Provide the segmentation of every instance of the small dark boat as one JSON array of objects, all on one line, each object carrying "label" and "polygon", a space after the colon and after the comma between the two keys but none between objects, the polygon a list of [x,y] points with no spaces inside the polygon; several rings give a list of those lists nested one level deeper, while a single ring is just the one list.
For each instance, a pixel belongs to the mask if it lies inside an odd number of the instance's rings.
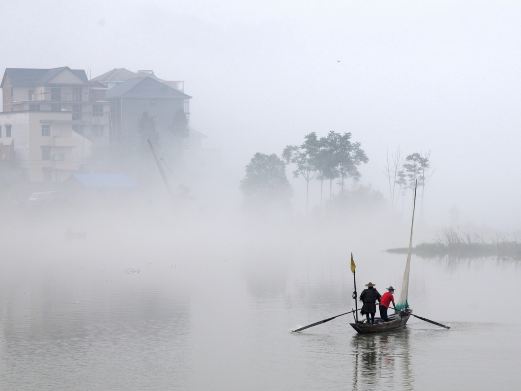
[{"label": "small dark boat", "polygon": [[[358,297],[356,281],[356,265],[353,258],[353,254],[351,252],[351,262],[350,267],[353,277],[354,291],[352,297],[355,303],[355,309],[293,330],[293,332],[299,332],[308,328],[331,321],[331,320],[350,313],[354,313],[355,319],[354,323],[348,323],[360,334],[375,334],[404,329],[411,315],[428,322],[446,328],[451,328],[447,326],[413,314],[409,306],[408,297],[408,292],[410,269],[412,249],[414,220],[415,215],[416,197],[417,183],[415,183],[411,224],[409,242],[409,246],[399,299],[395,304],[393,299],[395,313],[389,316],[387,321],[384,321],[380,318],[376,318],[373,325],[364,320],[358,320]],[[369,285],[374,286],[371,282]],[[377,300],[380,301],[380,296]]]},{"label": "small dark boat", "polygon": [[413,310],[409,309],[406,309],[396,313],[389,316],[389,320],[385,322],[379,318],[375,318],[375,324],[370,324],[365,321],[361,321],[354,323],[349,324],[360,334],[368,334],[379,333],[401,329],[405,328],[411,314]]}]

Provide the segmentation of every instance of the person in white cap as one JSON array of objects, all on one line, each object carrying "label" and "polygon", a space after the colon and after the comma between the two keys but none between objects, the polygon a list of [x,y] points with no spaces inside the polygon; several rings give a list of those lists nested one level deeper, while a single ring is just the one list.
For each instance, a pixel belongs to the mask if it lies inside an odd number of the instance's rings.
[{"label": "person in white cap", "polygon": [[376,301],[380,301],[381,296],[378,291],[373,287],[375,286],[372,282],[368,282],[370,283],[366,284],[367,288],[363,290],[360,296],[360,300],[364,303],[361,310],[362,315],[366,314],[367,323],[374,324],[374,320],[376,311]]},{"label": "person in white cap", "polygon": [[380,300],[379,310],[380,312],[380,316],[381,318],[384,322],[389,320],[387,313],[387,311],[391,303],[393,304],[393,307],[395,307],[394,296],[393,297],[394,291],[394,289],[391,285],[387,290],[382,296]]}]

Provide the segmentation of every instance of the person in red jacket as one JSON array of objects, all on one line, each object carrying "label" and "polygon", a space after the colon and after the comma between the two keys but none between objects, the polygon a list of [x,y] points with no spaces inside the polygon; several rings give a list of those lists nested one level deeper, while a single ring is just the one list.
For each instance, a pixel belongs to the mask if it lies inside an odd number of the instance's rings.
[{"label": "person in red jacket", "polygon": [[385,322],[389,320],[387,313],[387,311],[391,303],[395,306],[394,298],[393,293],[394,295],[394,289],[391,285],[390,287],[386,289],[389,290],[383,294],[380,300],[379,310],[381,319]]}]

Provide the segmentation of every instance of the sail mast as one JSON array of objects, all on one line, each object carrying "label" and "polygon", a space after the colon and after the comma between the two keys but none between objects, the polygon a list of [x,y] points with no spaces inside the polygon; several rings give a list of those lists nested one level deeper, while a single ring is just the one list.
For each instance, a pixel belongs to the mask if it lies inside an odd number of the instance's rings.
[{"label": "sail mast", "polygon": [[351,253],[351,262],[350,267],[353,274],[354,290],[352,296],[354,300],[355,304],[355,321],[358,322],[358,316],[357,297],[356,278],[356,264],[355,264],[352,252]]},{"label": "sail mast", "polygon": [[417,179],[415,183],[413,205],[413,210],[411,223],[409,244],[406,265],[403,277],[402,286],[400,293],[399,299],[396,305],[396,309],[399,310],[405,309],[409,307],[408,302],[408,295],[409,279],[412,248],[413,233],[415,213],[416,200],[417,190]]}]

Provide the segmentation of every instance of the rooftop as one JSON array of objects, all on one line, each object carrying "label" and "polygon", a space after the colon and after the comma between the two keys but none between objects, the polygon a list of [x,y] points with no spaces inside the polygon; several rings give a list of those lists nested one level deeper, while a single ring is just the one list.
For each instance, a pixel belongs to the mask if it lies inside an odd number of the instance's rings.
[{"label": "rooftop", "polygon": [[12,85],[16,87],[34,87],[48,84],[52,79],[62,72],[68,70],[71,72],[84,83],[88,82],[87,76],[84,70],[74,69],[67,67],[60,67],[56,68],[47,69],[33,68],[6,68],[0,87],[2,88],[7,78]]},{"label": "rooftop", "polygon": [[119,84],[127,81],[132,79],[141,78],[141,79],[149,77],[157,80],[175,89],[182,91],[183,82],[179,81],[170,81],[161,79],[156,76],[152,70],[140,70],[136,72],[131,71],[125,68],[115,68],[92,79],[94,81],[106,84]]},{"label": "rooftop", "polygon": [[141,77],[128,80],[119,84],[108,90],[107,98],[117,98],[121,97],[132,98],[157,98],[190,99],[190,96],[162,82],[156,78],[150,77]]},{"label": "rooftop", "polygon": [[115,68],[92,79],[92,81],[103,83],[118,82],[122,82],[130,79],[137,78],[138,74],[129,70],[125,68]]}]

